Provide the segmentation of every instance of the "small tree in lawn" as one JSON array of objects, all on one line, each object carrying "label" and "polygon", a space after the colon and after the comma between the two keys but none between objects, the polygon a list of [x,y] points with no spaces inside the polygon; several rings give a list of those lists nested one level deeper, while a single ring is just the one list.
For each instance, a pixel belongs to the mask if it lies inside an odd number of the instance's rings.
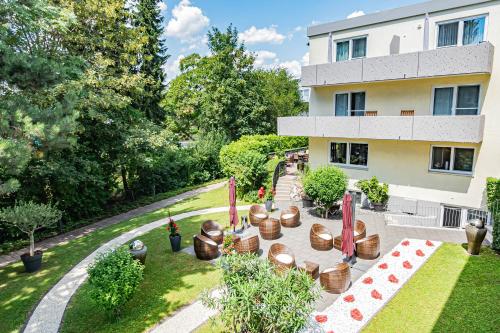
[{"label": "small tree in lawn", "polygon": [[324,217],[327,218],[331,209],[337,201],[341,199],[345,192],[347,187],[347,177],[343,171],[337,167],[333,166],[328,166],[324,167],[321,167],[313,171],[308,172],[304,179],[304,190],[307,196],[311,198],[319,207],[321,207],[324,213]]},{"label": "small tree in lawn", "polygon": [[6,208],[0,211],[0,219],[16,227],[24,233],[28,234],[30,241],[30,247],[29,252],[30,256],[34,256],[35,251],[34,238],[35,232],[41,228],[48,227],[60,220],[62,215],[61,211],[50,204],[38,204],[30,201],[28,202],[20,202],[15,204],[15,206]]}]

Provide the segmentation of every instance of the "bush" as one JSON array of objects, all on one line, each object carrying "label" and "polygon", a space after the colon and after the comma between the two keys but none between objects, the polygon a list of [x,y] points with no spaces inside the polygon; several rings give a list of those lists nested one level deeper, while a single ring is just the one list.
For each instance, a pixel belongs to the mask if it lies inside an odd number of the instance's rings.
[{"label": "bush", "polygon": [[493,236],[492,247],[495,251],[500,252],[500,179],[492,178],[488,178],[486,187],[488,208],[493,214],[494,225],[493,226]]},{"label": "bush", "polygon": [[304,190],[307,196],[312,199],[315,203],[323,209],[326,218],[329,212],[336,202],[342,198],[347,188],[347,176],[340,168],[333,166],[325,166],[308,172],[304,179]]},{"label": "bush", "polygon": [[138,260],[134,260],[126,248],[122,247],[113,251],[100,255],[95,262],[88,268],[90,291],[91,297],[95,302],[107,312],[117,315],[122,305],[126,303],[132,296],[143,278],[143,267]]},{"label": "bush", "polygon": [[314,309],[313,304],[320,294],[319,289],[314,282],[306,273],[293,269],[286,273],[277,274],[274,267],[266,260],[262,260],[252,254],[240,255],[236,254],[223,257],[220,262],[223,273],[222,280],[221,297],[217,299],[212,297],[206,292],[201,299],[207,307],[218,310],[222,321],[231,332],[246,332],[250,333],[273,332],[291,333],[300,331],[307,326],[310,315]]},{"label": "bush", "polygon": [[386,204],[389,198],[389,187],[387,183],[380,184],[377,178],[375,176],[370,179],[361,180],[356,183],[356,186],[368,197],[369,201],[373,204]]}]

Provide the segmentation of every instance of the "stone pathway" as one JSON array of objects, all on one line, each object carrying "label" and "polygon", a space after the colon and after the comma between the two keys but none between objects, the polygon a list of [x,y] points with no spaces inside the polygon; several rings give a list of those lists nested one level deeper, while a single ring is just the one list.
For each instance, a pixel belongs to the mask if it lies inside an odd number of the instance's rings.
[{"label": "stone pathway", "polygon": [[[141,207],[132,210],[121,214],[104,219],[92,224],[36,243],[36,248],[44,251],[55,246],[67,243],[72,240],[86,235],[92,232],[144,214],[160,209],[196,195],[220,188],[226,184],[226,181],[185,192],[170,198],[163,200]],[[23,249],[17,250],[5,255],[0,255],[0,268],[9,264],[20,260],[20,255],[29,251],[28,247]]]},{"label": "stone pathway", "polygon": [[[107,242],[79,263],[58,282],[44,297],[39,303],[32,314],[24,330],[24,333],[57,333],[66,307],[72,296],[87,278],[87,268],[95,259],[100,253],[104,253],[146,233],[168,223],[168,217],[142,226],[127,232],[118,237]],[[212,208],[194,211],[171,216],[177,221],[195,216],[229,211],[229,207]],[[238,210],[248,210],[251,206],[238,206]]]}]

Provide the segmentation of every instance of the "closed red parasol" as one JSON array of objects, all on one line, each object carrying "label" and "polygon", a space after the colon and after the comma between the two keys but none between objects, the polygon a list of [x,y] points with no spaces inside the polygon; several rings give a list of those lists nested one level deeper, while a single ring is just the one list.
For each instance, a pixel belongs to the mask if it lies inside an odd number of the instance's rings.
[{"label": "closed red parasol", "polygon": [[229,208],[230,223],[233,227],[233,231],[235,228],[238,223],[238,215],[236,207],[236,187],[235,178],[231,176],[229,183],[229,198],[230,210]]},{"label": "closed red parasol", "polygon": [[352,224],[352,208],[351,204],[352,202],[352,198],[350,194],[346,193],[344,196],[343,201],[342,211],[343,219],[342,238],[342,242],[341,247],[342,253],[350,257],[353,255],[354,251],[353,229]]}]

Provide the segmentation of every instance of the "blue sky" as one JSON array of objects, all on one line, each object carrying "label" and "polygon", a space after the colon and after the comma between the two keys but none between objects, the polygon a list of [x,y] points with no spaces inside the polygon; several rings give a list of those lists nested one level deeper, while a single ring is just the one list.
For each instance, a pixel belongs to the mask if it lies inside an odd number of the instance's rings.
[{"label": "blue sky", "polygon": [[161,6],[165,19],[165,30],[168,52],[171,56],[166,66],[169,81],[178,74],[178,64],[180,59],[192,53],[207,54],[206,33],[213,26],[224,29],[231,23],[237,28],[248,49],[257,55],[256,65],[266,68],[280,66],[288,69],[291,74],[300,76],[300,66],[307,63],[307,46],[306,27],[315,24],[344,19],[351,15],[360,15],[410,4],[422,2],[423,0],[316,0],[307,1],[291,0],[287,1],[283,0],[165,0]]}]

